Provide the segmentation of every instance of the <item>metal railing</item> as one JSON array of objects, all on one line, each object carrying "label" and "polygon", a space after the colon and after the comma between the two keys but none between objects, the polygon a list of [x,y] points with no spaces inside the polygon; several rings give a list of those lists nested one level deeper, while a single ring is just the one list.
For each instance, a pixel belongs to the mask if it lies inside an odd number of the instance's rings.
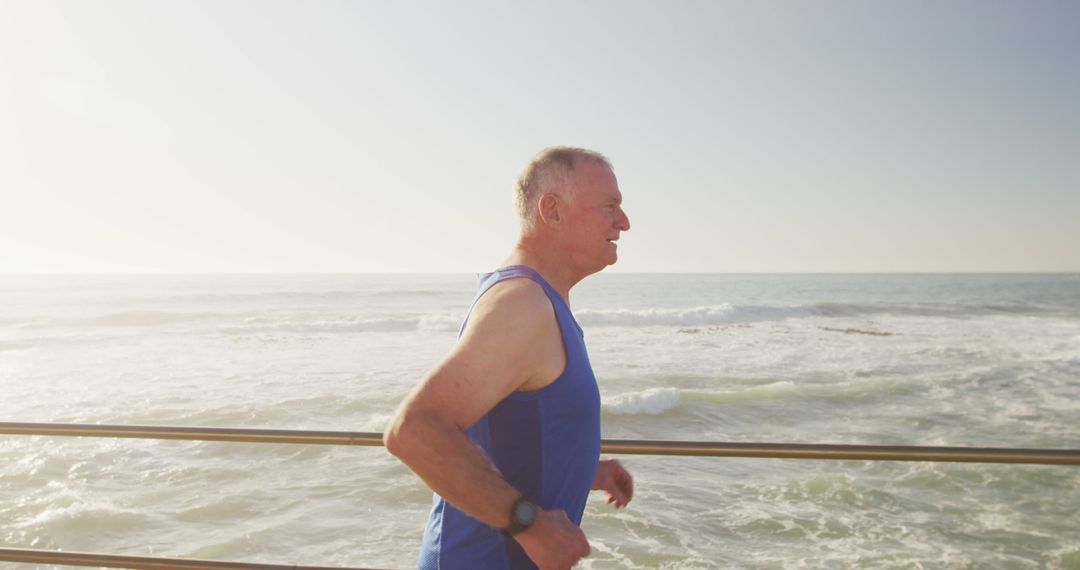
[{"label": "metal railing", "polygon": [[[837,460],[863,460],[1000,463],[1060,465],[1080,465],[1080,449],[1043,449],[812,444],[675,441],[605,439],[601,443],[601,452],[615,454],[762,458]],[[382,446],[382,433],[372,432],[323,431],[163,426],[68,424],[0,422],[0,435],[26,435],[158,439],[261,443],[372,446]]]},{"label": "metal railing", "polygon": [[93,553],[49,551],[45,550],[5,548],[0,547],[0,561],[42,564],[55,564],[73,566],[87,566],[144,570],[374,570],[376,569],[289,565],[192,559],[97,554]]},{"label": "metal railing", "polygon": [[[603,439],[601,452],[616,454],[834,460],[863,460],[1000,463],[1053,465],[1080,465],[1080,449],[1039,449],[808,444],[681,441]],[[365,432],[159,426],[0,422],[0,435],[159,439],[259,443],[370,446],[383,446],[382,433]],[[365,570],[361,568],[339,568],[171,558],[112,555],[0,547],[0,561],[155,570]]]}]

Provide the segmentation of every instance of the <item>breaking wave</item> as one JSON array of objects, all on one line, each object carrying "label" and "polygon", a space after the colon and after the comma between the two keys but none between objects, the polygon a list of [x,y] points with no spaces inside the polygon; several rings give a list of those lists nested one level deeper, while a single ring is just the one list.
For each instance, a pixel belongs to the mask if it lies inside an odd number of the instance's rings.
[{"label": "breaking wave", "polygon": [[326,334],[372,332],[457,332],[461,319],[460,315],[430,315],[396,315],[373,317],[342,317],[330,319],[315,319],[272,317],[251,317],[238,324],[219,325],[218,331],[228,334],[286,333],[322,333]]},{"label": "breaking wave", "polygon": [[828,318],[886,316],[906,316],[948,318],[963,318],[998,315],[1019,315],[1034,314],[1043,315],[1054,312],[1050,309],[1032,305],[974,304],[898,304],[894,303],[864,304],[823,302],[805,305],[740,305],[725,304],[679,309],[608,310],[583,310],[576,312],[576,319],[584,326],[611,326],[632,327],[655,326],[703,326],[748,323],[819,317]]},{"label": "breaking wave", "polygon": [[659,415],[677,407],[680,400],[680,391],[674,388],[651,388],[643,391],[623,394],[604,400],[602,405],[603,409],[609,413],[617,415],[633,415],[638,414]]}]

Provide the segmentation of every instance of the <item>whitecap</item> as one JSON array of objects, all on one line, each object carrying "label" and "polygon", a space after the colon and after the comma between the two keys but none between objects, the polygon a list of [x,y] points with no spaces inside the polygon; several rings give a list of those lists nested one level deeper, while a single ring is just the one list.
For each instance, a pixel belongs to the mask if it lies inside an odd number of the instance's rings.
[{"label": "whitecap", "polygon": [[657,326],[701,326],[768,321],[779,321],[791,318],[802,318],[820,315],[820,311],[812,307],[751,305],[739,306],[726,303],[718,305],[693,307],[682,309],[605,310],[593,310],[585,309],[575,312],[578,322],[584,326],[609,326],[632,327]]},{"label": "whitecap", "polygon": [[618,395],[604,401],[603,408],[611,414],[620,415],[646,414],[653,415],[661,414],[677,407],[680,399],[680,391],[674,388],[651,388],[643,391]]}]

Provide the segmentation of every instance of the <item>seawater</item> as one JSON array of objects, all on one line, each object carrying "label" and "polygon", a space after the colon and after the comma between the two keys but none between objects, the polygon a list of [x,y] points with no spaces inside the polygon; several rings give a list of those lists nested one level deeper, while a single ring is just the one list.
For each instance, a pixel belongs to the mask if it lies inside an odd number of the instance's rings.
[{"label": "seawater", "polygon": [[[1080,278],[1076,275],[817,275],[597,274],[576,287],[570,302],[583,328],[601,388],[605,437],[645,439],[1080,448]],[[399,400],[452,344],[477,282],[474,275],[236,275],[36,276],[0,275],[0,420],[11,421],[145,424],[381,431]],[[618,512],[594,495],[582,524],[594,551],[580,568],[1080,568],[1080,470],[1074,467],[622,456],[637,481],[632,506]],[[413,568],[431,491],[381,448],[0,436],[0,541],[6,546],[297,564]]]}]

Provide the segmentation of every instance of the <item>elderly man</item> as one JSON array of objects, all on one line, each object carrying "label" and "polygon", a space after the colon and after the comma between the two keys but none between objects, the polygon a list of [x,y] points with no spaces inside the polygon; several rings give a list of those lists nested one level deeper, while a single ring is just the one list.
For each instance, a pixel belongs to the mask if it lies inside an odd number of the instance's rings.
[{"label": "elderly man", "polygon": [[528,165],[517,182],[516,195],[521,235],[503,268],[482,277],[475,301],[460,330],[458,342],[401,404],[384,437],[388,450],[398,457],[435,491],[435,504],[425,531],[420,560],[420,569],[469,570],[537,568],[565,570],[590,553],[588,541],[579,526],[590,489],[607,491],[609,502],[623,508],[633,497],[632,477],[616,460],[600,460],[600,397],[580,329],[569,308],[569,292],[575,283],[617,261],[617,240],[630,226],[612,167],[603,155],[580,148],[556,147],[543,150]]}]

